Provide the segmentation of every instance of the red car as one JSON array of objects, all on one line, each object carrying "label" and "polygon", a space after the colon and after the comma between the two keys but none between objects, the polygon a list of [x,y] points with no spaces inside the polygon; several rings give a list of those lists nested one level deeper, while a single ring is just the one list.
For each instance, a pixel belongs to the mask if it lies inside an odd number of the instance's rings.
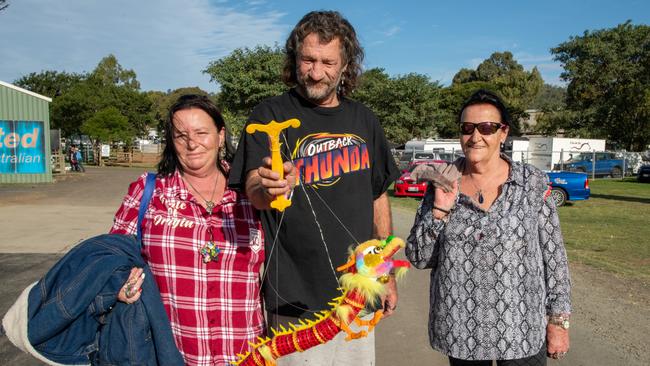
[{"label": "red car", "polygon": [[424,164],[443,163],[443,160],[422,160],[412,162],[409,165],[408,169],[403,171],[403,174],[395,181],[394,188],[394,196],[399,197],[423,197],[427,187],[427,182],[417,183],[410,178],[411,171],[420,164]]}]

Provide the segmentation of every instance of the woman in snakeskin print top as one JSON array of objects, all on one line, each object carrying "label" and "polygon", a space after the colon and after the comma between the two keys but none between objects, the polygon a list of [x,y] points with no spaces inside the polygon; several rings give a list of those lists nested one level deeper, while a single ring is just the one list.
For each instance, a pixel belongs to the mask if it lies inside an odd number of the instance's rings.
[{"label": "woman in snakeskin print top", "polygon": [[459,115],[461,142],[465,156],[452,163],[429,169],[441,172],[429,187],[419,209],[407,243],[406,253],[412,264],[419,268],[431,268],[429,331],[431,346],[450,357],[450,365],[490,365],[493,359],[499,365],[546,365],[546,357],[562,358],[569,348],[568,319],[570,312],[570,282],[566,254],[555,205],[548,196],[549,188],[546,174],[530,165],[513,162],[499,151],[509,132],[510,119],[505,106],[496,94],[480,89],[463,106]]}]

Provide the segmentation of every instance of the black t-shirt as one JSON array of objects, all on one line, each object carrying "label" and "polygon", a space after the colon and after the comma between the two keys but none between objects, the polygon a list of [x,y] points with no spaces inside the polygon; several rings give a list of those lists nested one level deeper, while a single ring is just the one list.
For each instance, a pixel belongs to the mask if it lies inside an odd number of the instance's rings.
[{"label": "black t-shirt", "polygon": [[[265,124],[273,120],[280,122],[294,118],[300,119],[301,127],[285,129],[280,138],[283,161],[292,160],[298,170],[300,183],[294,190],[291,205],[282,213],[275,210],[264,211],[261,215],[266,237],[267,270],[264,290],[266,310],[284,315],[299,316],[307,309],[313,311],[328,309],[327,302],[339,295],[337,277],[341,274],[331,269],[346,263],[349,247],[372,238],[373,228],[373,203],[399,175],[398,171],[379,122],[371,111],[359,103],[342,97],[339,106],[331,108],[317,107],[301,97],[294,89],[282,95],[266,100],[255,108],[248,122]],[[243,132],[230,172],[230,186],[236,188],[244,187],[247,172],[260,166],[263,157],[270,156],[268,137],[265,133],[257,132],[252,135]]]}]

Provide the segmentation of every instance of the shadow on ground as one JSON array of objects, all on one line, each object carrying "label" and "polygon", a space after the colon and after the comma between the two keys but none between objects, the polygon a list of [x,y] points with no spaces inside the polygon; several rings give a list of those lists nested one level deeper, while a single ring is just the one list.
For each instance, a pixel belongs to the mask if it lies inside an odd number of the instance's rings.
[{"label": "shadow on ground", "polygon": [[[0,317],[3,317],[9,308],[24,289],[30,284],[36,281],[50,269],[63,254],[0,254],[0,292]],[[15,365],[20,366],[43,365],[45,364],[24,353],[12,345],[4,334],[0,336],[0,365]]]}]

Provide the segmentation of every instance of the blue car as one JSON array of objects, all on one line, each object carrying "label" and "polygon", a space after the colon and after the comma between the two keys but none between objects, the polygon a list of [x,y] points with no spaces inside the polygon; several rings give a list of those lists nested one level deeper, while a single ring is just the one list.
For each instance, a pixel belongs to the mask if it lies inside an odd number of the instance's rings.
[{"label": "blue car", "polygon": [[558,207],[562,206],[568,201],[585,200],[589,198],[590,194],[588,175],[586,173],[559,171],[561,172],[547,172],[551,185],[551,197]]}]

